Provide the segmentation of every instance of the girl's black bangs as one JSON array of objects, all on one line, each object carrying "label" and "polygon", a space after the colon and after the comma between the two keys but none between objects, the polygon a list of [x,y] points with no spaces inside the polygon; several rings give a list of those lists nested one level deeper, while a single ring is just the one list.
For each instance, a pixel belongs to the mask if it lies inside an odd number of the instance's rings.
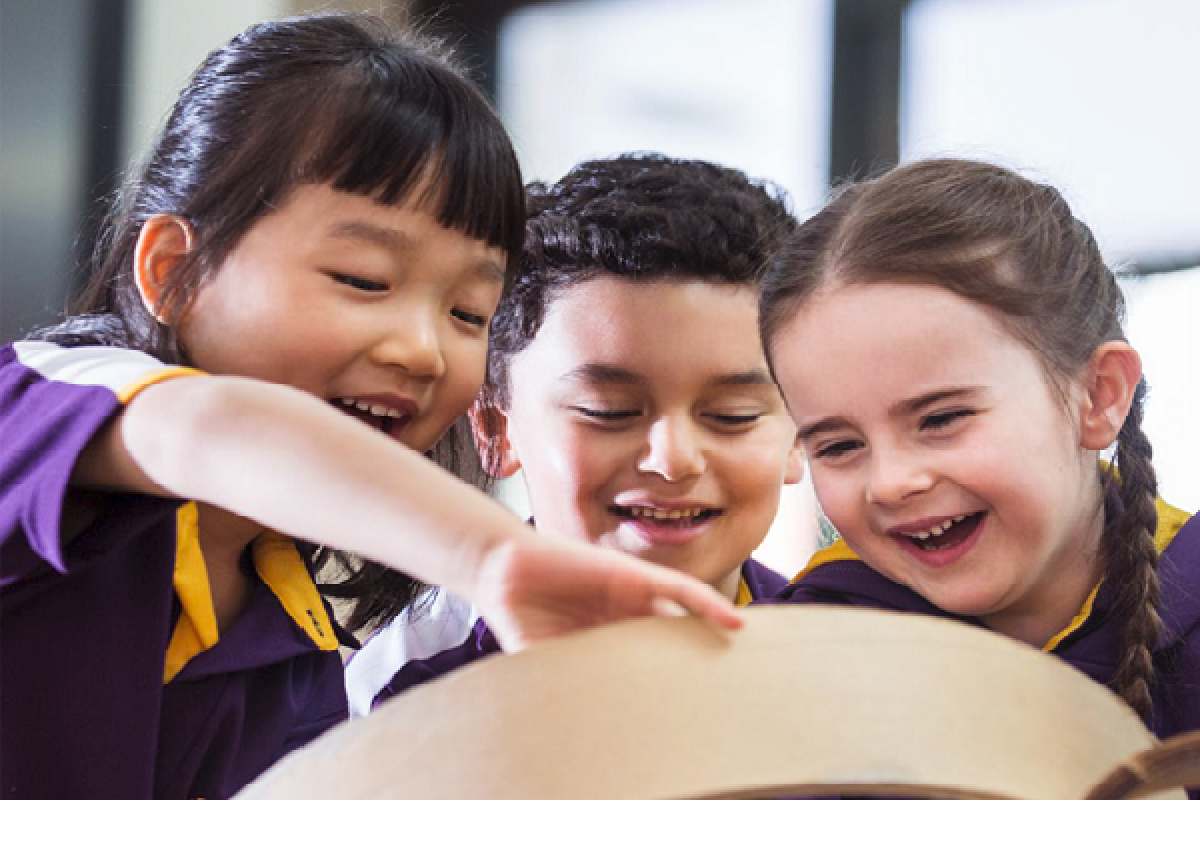
[{"label": "girl's black bangs", "polygon": [[340,190],[368,196],[388,205],[401,203],[422,184],[430,188],[418,201],[428,204],[440,224],[507,251],[511,262],[519,256],[524,231],[524,199],[520,171],[504,128],[482,102],[470,102],[464,93],[439,84],[422,102],[404,95],[401,86],[392,85],[329,100],[312,116],[320,129],[304,178],[329,182]]}]

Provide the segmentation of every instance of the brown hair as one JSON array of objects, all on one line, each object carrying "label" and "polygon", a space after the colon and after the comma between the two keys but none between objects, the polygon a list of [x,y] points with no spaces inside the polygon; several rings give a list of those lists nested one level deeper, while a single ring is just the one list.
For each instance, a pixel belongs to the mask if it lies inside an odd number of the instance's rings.
[{"label": "brown hair", "polygon": [[[773,341],[813,293],[829,284],[866,284],[884,279],[938,285],[991,310],[1012,333],[1040,357],[1049,380],[1060,392],[1088,361],[1095,348],[1109,340],[1123,340],[1124,299],[1112,271],[1106,266],[1090,230],[1074,216],[1060,192],[996,165],[954,159],[932,159],[901,166],[880,177],[844,188],[822,211],[801,226],[769,268],[760,297],[760,328],[769,360]],[[1157,486],[1149,442],[1140,426],[1146,386],[1143,379],[1136,388],[1131,410],[1119,433],[1115,456],[1117,497],[1107,499],[1101,548],[1108,580],[1117,587],[1115,612],[1123,622],[1124,653],[1110,685],[1143,716],[1149,715],[1154,670],[1152,653],[1159,631],[1155,501]]]}]

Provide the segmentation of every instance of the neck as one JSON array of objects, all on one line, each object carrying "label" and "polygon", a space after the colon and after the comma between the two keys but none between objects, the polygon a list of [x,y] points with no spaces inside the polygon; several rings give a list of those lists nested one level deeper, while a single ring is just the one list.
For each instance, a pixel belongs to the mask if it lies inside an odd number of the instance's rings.
[{"label": "neck", "polygon": [[732,602],[736,602],[739,588],[741,581],[741,564],[722,579],[713,585],[716,590]]},{"label": "neck", "polygon": [[240,569],[241,554],[263,529],[244,517],[204,504],[198,504],[199,532],[200,546],[208,573],[209,585],[219,631],[224,632],[236,621],[249,598],[251,585]]},{"label": "neck", "polygon": [[202,549],[207,556],[210,551],[215,554],[231,554],[236,557],[261,533],[263,528],[249,519],[207,504],[199,503],[198,508],[200,541]]}]

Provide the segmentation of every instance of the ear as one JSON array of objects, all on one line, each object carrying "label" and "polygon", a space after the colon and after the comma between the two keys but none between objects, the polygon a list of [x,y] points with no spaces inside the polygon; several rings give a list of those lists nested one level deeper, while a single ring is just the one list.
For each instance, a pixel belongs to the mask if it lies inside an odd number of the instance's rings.
[{"label": "ear", "polygon": [[506,413],[494,405],[478,399],[472,406],[468,413],[476,447],[483,460],[484,467],[493,476],[501,479],[513,476],[522,467],[508,434],[509,419]]},{"label": "ear", "polygon": [[144,306],[160,323],[169,324],[174,316],[167,316],[164,311],[163,297],[171,272],[192,248],[193,236],[191,227],[182,217],[166,215],[155,215],[146,221],[140,230],[134,253],[134,278]]},{"label": "ear", "polygon": [[1080,429],[1081,446],[1090,450],[1104,450],[1115,441],[1129,412],[1135,391],[1142,374],[1141,356],[1125,341],[1111,341],[1103,344],[1094,351],[1085,369],[1084,394],[1081,404]]},{"label": "ear", "polygon": [[784,485],[799,483],[804,479],[805,452],[797,436],[788,452],[786,459]]}]

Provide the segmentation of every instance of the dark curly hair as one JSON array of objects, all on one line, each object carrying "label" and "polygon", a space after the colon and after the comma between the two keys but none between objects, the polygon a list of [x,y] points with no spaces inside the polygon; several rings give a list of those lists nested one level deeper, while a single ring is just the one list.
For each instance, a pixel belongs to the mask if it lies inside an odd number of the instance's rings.
[{"label": "dark curly hair", "polygon": [[528,188],[524,250],[514,286],[503,298],[491,326],[488,370],[484,388],[485,402],[504,408],[508,406],[509,361],[534,339],[554,298],[575,284],[608,273],[634,284],[684,278],[737,285],[755,285],[766,263],[796,226],[784,190],[770,181],[751,179],[740,171],[703,161],[678,159],[646,152],[583,162],[554,184],[532,183]]},{"label": "dark curly hair", "polygon": [[[770,358],[772,344],[812,295],[833,284],[869,284],[880,281],[935,284],[989,309],[1039,357],[1050,380],[1059,390],[1077,375],[1099,345],[1123,338],[1124,297],[1089,228],[1075,217],[1059,191],[996,165],[959,159],[932,159],[901,166],[875,179],[845,187],[829,205],[799,228],[767,273],[760,297],[760,330]],[[1155,544],[1157,479],[1151,463],[1151,446],[1141,427],[1146,382],[1137,385],[1131,407],[1118,436],[1114,461],[1119,475],[1101,479],[1112,493],[1105,507],[1101,547],[1108,581],[1118,587],[1114,613],[1123,621],[1123,653],[1110,686],[1144,717],[1149,716],[1155,671],[1152,653],[1160,630],[1158,560]]]}]

